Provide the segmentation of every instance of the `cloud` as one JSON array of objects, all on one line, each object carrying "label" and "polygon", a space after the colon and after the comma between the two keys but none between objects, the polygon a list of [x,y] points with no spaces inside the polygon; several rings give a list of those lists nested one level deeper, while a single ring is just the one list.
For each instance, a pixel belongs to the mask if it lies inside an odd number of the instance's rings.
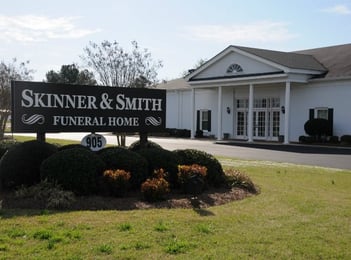
[{"label": "cloud", "polygon": [[342,15],[350,15],[351,13],[351,9],[349,8],[345,5],[336,5],[334,6],[329,8],[323,9],[321,10],[324,12],[332,13]]},{"label": "cloud", "polygon": [[100,31],[99,29],[94,29],[94,30],[78,28],[74,23],[79,17],[64,17],[52,18],[44,16],[27,15],[21,16],[6,16],[0,15],[0,39],[10,42],[17,41],[25,43],[28,42],[38,42],[47,41],[51,39],[68,39],[81,38]]},{"label": "cloud", "polygon": [[282,42],[290,40],[299,36],[290,32],[289,31],[286,23],[279,22],[265,21],[259,21],[257,22],[243,24],[229,25],[209,25],[191,26],[186,28],[186,34],[191,37],[200,40],[214,41],[218,42],[225,43],[245,44],[254,42],[267,43],[271,43]]}]

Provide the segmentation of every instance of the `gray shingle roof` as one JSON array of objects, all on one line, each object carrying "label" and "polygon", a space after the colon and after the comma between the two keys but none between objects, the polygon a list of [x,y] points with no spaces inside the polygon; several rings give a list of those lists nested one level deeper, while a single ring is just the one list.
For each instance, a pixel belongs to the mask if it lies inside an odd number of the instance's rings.
[{"label": "gray shingle roof", "polygon": [[309,55],[300,53],[275,51],[263,49],[252,48],[239,46],[232,46],[246,52],[250,53],[254,55],[273,62],[284,66],[289,68],[296,69],[315,70],[323,72],[327,71],[327,68],[322,65],[313,55]]},{"label": "gray shingle roof", "polygon": [[320,48],[298,51],[294,52],[300,54],[306,54],[314,56],[316,59],[328,69],[328,73],[325,76],[325,78],[344,77],[351,77],[351,44],[340,45]]}]

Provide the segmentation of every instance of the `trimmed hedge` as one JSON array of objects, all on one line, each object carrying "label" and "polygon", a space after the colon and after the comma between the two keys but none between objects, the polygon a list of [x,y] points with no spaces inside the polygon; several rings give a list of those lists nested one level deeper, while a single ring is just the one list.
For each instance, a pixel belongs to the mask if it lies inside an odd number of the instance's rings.
[{"label": "trimmed hedge", "polygon": [[98,189],[99,178],[101,177],[104,167],[104,163],[95,153],[83,148],[73,148],[60,151],[43,161],[40,170],[41,178],[46,179],[51,182],[56,182],[61,185],[66,190],[72,191],[78,195],[86,195],[96,193]]},{"label": "trimmed hedge", "polygon": [[11,139],[7,140],[1,140],[0,143],[0,160],[1,158],[9,149],[18,144],[15,140]]},{"label": "trimmed hedge", "polygon": [[221,165],[217,159],[212,155],[205,152],[193,149],[187,149],[183,150],[176,150],[172,152],[180,159],[179,164],[188,165],[196,164],[207,167],[207,174],[205,180],[209,185],[217,187],[222,185],[225,181],[225,175]]},{"label": "trimmed hedge", "polygon": [[315,118],[317,119],[311,119],[307,121],[304,125],[304,129],[307,134],[311,136],[315,136],[318,138],[319,138],[324,135],[327,135],[329,131],[329,124],[328,120],[319,118]]},{"label": "trimmed hedge", "polygon": [[148,161],[143,157],[137,153],[121,147],[108,147],[110,148],[105,148],[99,151],[98,154],[99,156],[105,164],[105,170],[113,170],[122,169],[126,171],[131,173],[131,177],[130,182],[132,188],[140,188],[141,183],[145,181],[148,176]]},{"label": "trimmed hedge", "polygon": [[129,150],[136,152],[139,150],[144,149],[155,148],[159,149],[163,149],[160,145],[156,143],[151,141],[147,141],[146,146],[142,148],[140,146],[140,140],[138,140],[134,142],[129,146]]},{"label": "trimmed hedge", "polygon": [[177,186],[177,177],[179,160],[178,156],[170,151],[164,149],[154,148],[151,148],[147,149],[142,149],[138,151],[136,151],[148,161],[149,168],[148,166],[148,171],[150,178],[153,174],[154,170],[160,169],[162,168],[169,175],[164,177],[171,185],[172,186]]},{"label": "trimmed hedge", "polygon": [[66,145],[60,146],[58,148],[58,151],[62,151],[63,150],[77,148],[86,149],[90,151],[91,150],[87,147],[80,144],[70,144]]},{"label": "trimmed hedge", "polygon": [[340,142],[343,144],[351,144],[351,135],[344,135],[340,137]]},{"label": "trimmed hedge", "polygon": [[51,144],[34,140],[31,141],[24,142],[14,146],[3,156],[0,162],[0,177],[3,187],[11,189],[21,185],[29,186],[40,182],[40,166],[43,161],[49,157],[57,152],[57,147]]}]

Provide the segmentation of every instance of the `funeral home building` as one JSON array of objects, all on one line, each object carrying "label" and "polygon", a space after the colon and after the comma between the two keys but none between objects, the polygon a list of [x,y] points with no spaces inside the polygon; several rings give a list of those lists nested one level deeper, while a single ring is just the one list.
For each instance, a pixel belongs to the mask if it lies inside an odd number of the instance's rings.
[{"label": "funeral home building", "polygon": [[276,141],[284,139],[284,143],[297,142],[300,135],[305,135],[304,125],[307,120],[313,118],[324,118],[330,121],[333,136],[339,136],[351,134],[351,44],[342,45],[292,52],[286,52],[238,46],[229,46],[195,70],[191,71],[186,77],[163,83],[157,87],[167,89],[167,104],[166,127],[171,128],[191,130],[191,137],[195,137],[198,130],[205,135],[213,136],[219,140],[225,138],[252,141],[259,140]]}]

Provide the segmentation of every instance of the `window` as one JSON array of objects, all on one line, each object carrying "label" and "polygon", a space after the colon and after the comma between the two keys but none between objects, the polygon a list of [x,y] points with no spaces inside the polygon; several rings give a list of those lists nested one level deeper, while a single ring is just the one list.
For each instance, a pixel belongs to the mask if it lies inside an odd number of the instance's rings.
[{"label": "window", "polygon": [[241,66],[237,64],[232,64],[227,68],[226,73],[230,74],[228,73],[236,73],[243,72],[243,70]]},{"label": "window", "polygon": [[315,111],[315,118],[319,118],[328,120],[328,108],[316,108]]},{"label": "window", "polygon": [[208,131],[210,132],[211,130],[211,110],[198,110],[197,113],[197,130]]},{"label": "window", "polygon": [[315,108],[310,108],[309,111],[309,120],[311,120],[315,118],[319,118],[328,120],[329,124],[329,129],[327,133],[328,136],[333,136],[333,124],[334,110],[333,108],[321,107],[317,107]]},{"label": "window", "polygon": [[201,130],[208,130],[209,128],[209,110],[202,110],[201,113]]}]

